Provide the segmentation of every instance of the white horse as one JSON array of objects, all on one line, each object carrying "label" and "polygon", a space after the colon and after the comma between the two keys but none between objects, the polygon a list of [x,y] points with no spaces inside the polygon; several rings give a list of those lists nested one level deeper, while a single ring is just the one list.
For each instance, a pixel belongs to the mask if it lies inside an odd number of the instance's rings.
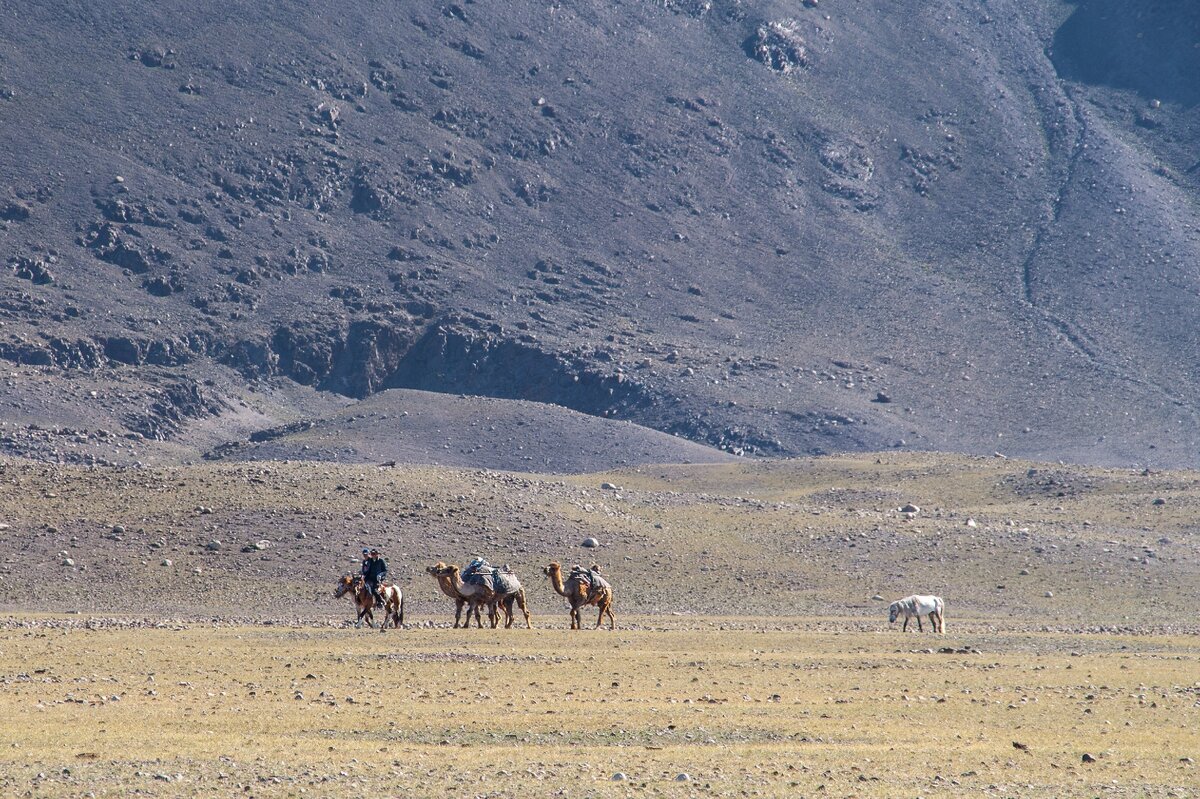
[{"label": "white horse", "polygon": [[919,631],[923,631],[921,616],[927,615],[935,633],[944,633],[944,603],[941,597],[929,595],[912,595],[905,598],[892,602],[889,607],[889,623],[894,623],[899,616],[903,615],[904,619],[902,631],[906,631],[909,620],[915,617],[917,621]]}]

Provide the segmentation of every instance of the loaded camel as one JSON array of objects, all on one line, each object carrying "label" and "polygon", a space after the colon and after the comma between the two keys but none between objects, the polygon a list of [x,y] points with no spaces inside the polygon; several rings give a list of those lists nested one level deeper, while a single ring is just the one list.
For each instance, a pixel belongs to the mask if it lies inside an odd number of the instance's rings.
[{"label": "loaded camel", "polygon": [[475,614],[477,625],[482,628],[479,611],[480,601],[489,603],[489,616],[492,620],[493,628],[497,626],[496,613],[494,599],[490,599],[479,596],[468,597],[457,590],[444,562],[439,562],[425,569],[435,580],[442,592],[455,601],[456,609],[454,627],[458,629],[464,606],[467,607],[466,618],[462,625],[465,629],[469,626],[472,609]]},{"label": "loaded camel", "polygon": [[476,617],[478,622],[478,603],[488,603],[493,629],[498,625],[497,607],[505,614],[505,628],[510,629],[513,625],[515,615],[513,611],[514,602],[520,608],[525,618],[527,628],[531,628],[531,617],[527,607],[525,592],[516,575],[509,572],[493,572],[493,588],[481,582],[463,582],[460,567],[455,564],[441,567],[437,575],[444,579],[448,578],[451,587],[456,594],[465,598],[467,602],[476,602]]},{"label": "loaded camel", "polygon": [[555,591],[568,600],[570,607],[571,630],[581,629],[581,608],[594,605],[599,609],[596,626],[598,629],[607,614],[610,624],[610,630],[615,628],[615,619],[611,610],[614,596],[612,586],[599,573],[599,567],[594,563],[590,570],[585,570],[578,566],[573,566],[565,585],[562,576],[562,567],[558,562],[551,562],[543,571],[548,576]]}]

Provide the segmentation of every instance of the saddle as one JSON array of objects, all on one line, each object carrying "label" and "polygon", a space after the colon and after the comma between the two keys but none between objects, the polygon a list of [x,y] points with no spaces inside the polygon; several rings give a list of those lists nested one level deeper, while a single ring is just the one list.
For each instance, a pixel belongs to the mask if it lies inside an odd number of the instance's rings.
[{"label": "saddle", "polygon": [[465,567],[460,576],[465,583],[483,586],[498,594],[510,594],[520,590],[520,584],[515,575],[507,565],[499,568],[493,566],[482,558],[475,558]]},{"label": "saddle", "polygon": [[610,584],[601,576],[597,567],[585,568],[577,564],[571,567],[569,579],[572,578],[587,585],[589,590],[594,589],[598,590],[611,588]]}]

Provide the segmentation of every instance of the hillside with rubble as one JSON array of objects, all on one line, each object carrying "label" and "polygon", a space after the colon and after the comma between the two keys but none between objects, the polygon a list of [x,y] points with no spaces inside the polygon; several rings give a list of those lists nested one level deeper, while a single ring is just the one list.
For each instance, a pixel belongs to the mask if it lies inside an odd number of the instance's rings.
[{"label": "hillside with rubble", "polygon": [[[526,402],[502,412],[544,426],[528,468],[584,470],[631,464],[658,434],[690,442],[706,458],[896,449],[943,450],[1108,464],[1196,465],[1200,377],[1192,366],[1200,332],[1200,167],[1197,163],[1200,9],[1184,0],[1131,4],[1107,0],[704,1],[380,3],[123,2],[46,4],[7,0],[0,46],[0,452],[75,464],[170,464],[226,457],[338,457],[338,448],[284,447],[278,430],[331,430],[355,416],[355,450],[386,458],[447,448],[437,425],[408,426],[348,409],[386,389],[412,390],[437,413],[440,394]],[[556,468],[548,449],[584,452],[592,439],[612,442]],[[510,455],[498,438],[482,465]]]}]

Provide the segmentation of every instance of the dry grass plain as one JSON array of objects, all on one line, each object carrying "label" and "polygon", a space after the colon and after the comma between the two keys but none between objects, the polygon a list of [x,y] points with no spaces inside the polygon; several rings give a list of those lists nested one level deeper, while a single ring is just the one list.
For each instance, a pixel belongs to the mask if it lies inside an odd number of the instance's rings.
[{"label": "dry grass plain", "polygon": [[[629,627],[614,633],[570,633],[543,617],[534,631],[411,629],[383,634],[325,627],[179,625],[176,629],[86,629],[82,620],[14,617],[0,634],[0,794],[7,796],[590,796],[1035,797],[1194,797],[1200,773],[1188,758],[1200,758],[1200,641],[1190,637],[1005,632],[992,623],[950,621],[947,637],[857,630],[843,619],[765,624],[763,619],[628,619]],[[925,647],[974,651],[945,654]]]},{"label": "dry grass plain", "polygon": [[[1199,473],[1088,468],[942,455],[886,453],[777,462],[641,467],[612,473],[555,477],[460,469],[292,463],[205,464],[175,468],[91,469],[0,459],[0,659],[0,796],[422,796],[1193,797],[1200,779],[1200,622]],[[525,580],[536,630],[448,630],[451,606],[420,569],[438,559],[461,562],[475,552],[514,566]],[[363,543],[382,545],[407,596],[410,628],[384,635],[344,627],[350,607],[331,598],[334,576],[355,567]],[[617,591],[618,631],[570,633],[562,604],[538,569],[550,559],[602,562]],[[947,637],[887,629],[884,601],[914,590],[947,597]],[[599,550],[580,549],[585,536],[601,539]],[[922,509],[910,519],[898,510],[909,501]]]}]

